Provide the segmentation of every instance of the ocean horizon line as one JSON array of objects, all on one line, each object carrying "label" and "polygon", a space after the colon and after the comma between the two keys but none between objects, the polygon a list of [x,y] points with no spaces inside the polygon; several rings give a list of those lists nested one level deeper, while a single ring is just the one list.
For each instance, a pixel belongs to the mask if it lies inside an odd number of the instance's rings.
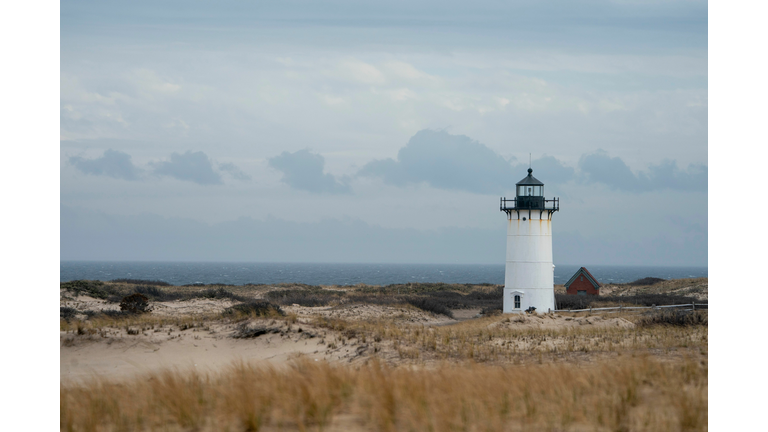
[{"label": "ocean horizon line", "polygon": [[[334,263],[281,263],[243,262],[147,261],[143,262],[117,261],[60,261],[60,282],[82,279],[108,281],[118,279],[135,279],[161,281],[176,285],[199,284],[225,284],[229,285],[299,283],[314,285],[386,285],[412,282],[425,283],[442,283],[503,284],[505,279],[505,264],[454,264]],[[667,279],[691,278],[708,276],[708,267],[682,266],[671,267],[655,266],[625,266],[583,265],[602,283],[627,283],[647,277]],[[554,265],[554,284],[564,284],[582,265]]]}]

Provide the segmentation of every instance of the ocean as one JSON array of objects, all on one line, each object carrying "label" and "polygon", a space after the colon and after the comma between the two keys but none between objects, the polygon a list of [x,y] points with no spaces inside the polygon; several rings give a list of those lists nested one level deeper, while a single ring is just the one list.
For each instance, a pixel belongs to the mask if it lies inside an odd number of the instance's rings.
[{"label": "ocean", "polygon": [[[295,282],[313,285],[353,285],[361,283],[372,285],[385,285],[412,282],[477,283],[504,284],[504,265],[422,264],[263,263],[219,262],[119,262],[61,261],[60,266],[60,282],[83,279],[105,281],[122,278],[164,281],[173,285],[200,283],[206,284],[217,283],[233,285],[256,284],[272,284],[284,282]],[[708,267],[585,266],[602,283],[621,283],[630,282],[646,277],[669,279],[708,277]],[[564,284],[578,270],[579,266],[571,265],[556,265],[554,279],[556,284]]]}]

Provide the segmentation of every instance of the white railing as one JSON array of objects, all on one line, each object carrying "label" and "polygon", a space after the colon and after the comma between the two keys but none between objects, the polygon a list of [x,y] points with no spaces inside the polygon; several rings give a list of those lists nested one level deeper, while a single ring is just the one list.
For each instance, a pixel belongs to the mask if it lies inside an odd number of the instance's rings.
[{"label": "white railing", "polygon": [[594,308],[570,310],[568,309],[560,309],[554,311],[556,312],[581,312],[604,311],[614,311],[633,310],[650,309],[673,308],[690,308],[690,310],[696,310],[697,305],[701,309],[708,309],[708,303],[702,304],[690,303],[692,304],[670,305],[657,305],[641,307],[641,306],[632,307],[624,306],[612,307]]}]

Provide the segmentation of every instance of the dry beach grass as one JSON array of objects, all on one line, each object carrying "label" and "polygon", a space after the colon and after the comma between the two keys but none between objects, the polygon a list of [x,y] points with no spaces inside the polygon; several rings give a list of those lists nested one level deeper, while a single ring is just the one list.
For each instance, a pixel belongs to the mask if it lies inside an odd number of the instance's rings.
[{"label": "dry beach grass", "polygon": [[[158,287],[157,298],[164,297],[163,290],[174,291],[175,300],[151,302],[154,310],[146,314],[98,313],[115,307],[95,285],[80,293],[62,286],[62,318],[60,322],[61,356],[61,430],[80,431],[155,430],[183,431],[246,430],[436,430],[504,431],[527,430],[589,431],[644,430],[707,430],[707,311],[680,317],[643,312],[612,314],[567,313],[515,316],[490,313],[476,318],[497,287],[440,285],[388,287],[378,294],[372,287],[320,287],[292,286],[222,287],[231,293],[210,294],[221,287]],[[303,301],[324,306],[302,306],[296,303],[259,307],[237,307],[268,299],[272,301]],[[105,291],[128,295],[136,285],[104,283]],[[440,310],[446,303],[454,306],[452,317],[419,308]],[[404,295],[424,296],[428,302],[408,302]]]},{"label": "dry beach grass", "polygon": [[257,366],[240,363],[215,374],[169,370],[119,382],[96,379],[84,385],[61,386],[61,426],[62,430],[368,430],[437,430],[503,431],[524,430],[645,430],[652,431],[705,429],[707,420],[707,363],[688,359],[675,363],[666,363],[643,356],[616,362],[599,362],[586,366],[563,363],[526,366],[490,366],[471,363],[457,365],[445,364],[430,368],[393,368],[376,361],[357,368],[300,360],[291,362],[287,367]]}]

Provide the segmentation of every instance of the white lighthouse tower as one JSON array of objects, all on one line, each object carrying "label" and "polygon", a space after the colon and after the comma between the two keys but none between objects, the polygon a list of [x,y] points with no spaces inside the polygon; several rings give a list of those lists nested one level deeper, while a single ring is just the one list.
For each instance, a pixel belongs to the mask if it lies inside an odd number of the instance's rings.
[{"label": "white lighthouse tower", "polygon": [[544,184],[531,175],[533,170],[529,168],[527,176],[516,184],[516,197],[512,199],[500,198],[500,210],[507,214],[507,241],[503,313],[520,313],[532,307],[539,313],[555,310],[554,289],[554,270],[552,248],[552,229],[551,225],[552,215],[559,210],[559,199],[545,200],[543,192]]}]

